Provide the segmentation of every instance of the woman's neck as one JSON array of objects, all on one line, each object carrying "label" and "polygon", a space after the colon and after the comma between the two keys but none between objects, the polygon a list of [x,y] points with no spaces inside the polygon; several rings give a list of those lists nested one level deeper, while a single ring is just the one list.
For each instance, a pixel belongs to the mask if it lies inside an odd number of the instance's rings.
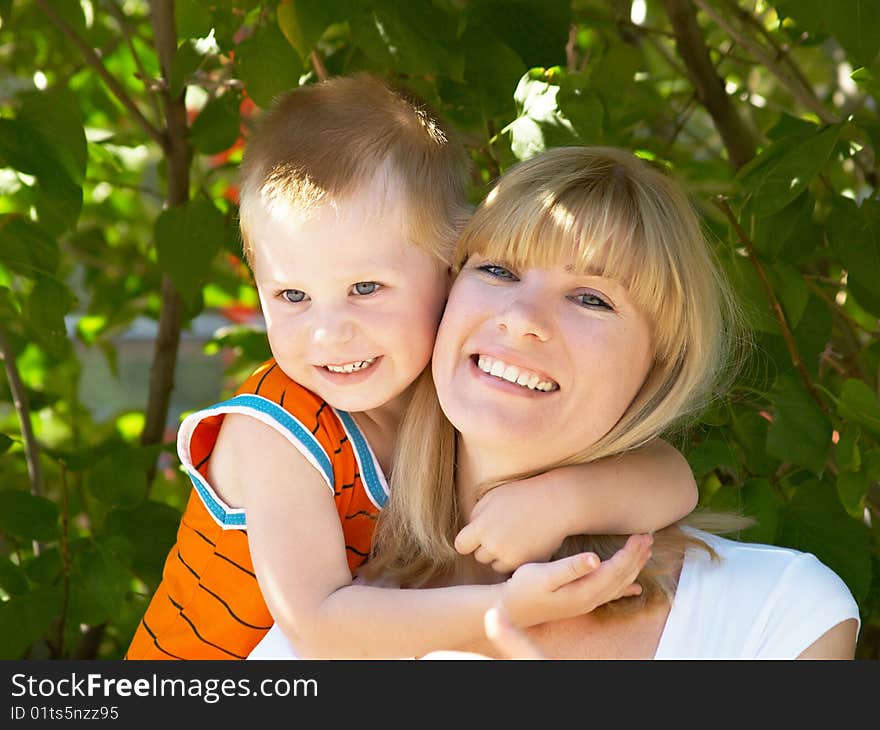
[{"label": "woman's neck", "polygon": [[527,462],[508,445],[498,449],[485,444],[476,444],[459,434],[457,443],[456,460],[456,487],[460,511],[466,522],[479,496],[477,489],[489,483],[493,483],[519,473],[525,473],[539,466]]}]

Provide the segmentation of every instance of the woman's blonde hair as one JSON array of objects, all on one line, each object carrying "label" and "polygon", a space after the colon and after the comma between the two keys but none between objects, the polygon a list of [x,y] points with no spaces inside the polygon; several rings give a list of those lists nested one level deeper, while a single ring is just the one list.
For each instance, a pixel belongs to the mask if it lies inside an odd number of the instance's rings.
[{"label": "woman's blonde hair", "polygon": [[379,175],[384,175],[388,190],[401,195],[405,206],[410,240],[447,263],[463,224],[471,212],[466,193],[470,161],[462,144],[425,105],[410,92],[364,73],[295,88],[277,97],[247,142],[239,173],[240,199],[239,217],[245,257],[253,268],[252,221],[280,202],[303,211],[350,195],[370,183]]},{"label": "woman's blonde hair", "polygon": [[[459,238],[454,259],[455,274],[473,253],[519,270],[574,261],[576,269],[617,279],[627,286],[630,296],[652,324],[653,364],[643,385],[618,422],[596,442],[549,468],[584,463],[638,449],[700,411],[735,371],[734,347],[741,315],[705,239],[697,215],[679,186],[664,173],[627,151],[600,147],[553,148],[508,170],[479,207]],[[454,430],[441,412],[429,373],[419,380],[398,437],[390,501],[379,518],[368,573],[389,576],[409,585],[418,585],[453,570],[457,556],[452,543],[463,524],[456,504]],[[640,577],[644,590],[640,601],[617,601],[620,605],[639,605],[659,592],[674,593],[674,567],[688,545],[708,546],[675,525],[656,534],[651,561]],[[558,555],[593,549],[605,560],[623,545],[623,536],[580,536],[568,539]],[[719,531],[742,528],[748,522],[735,516],[705,515],[698,526]],[[532,475],[514,473],[503,482]],[[483,486],[483,493],[500,481]]]}]

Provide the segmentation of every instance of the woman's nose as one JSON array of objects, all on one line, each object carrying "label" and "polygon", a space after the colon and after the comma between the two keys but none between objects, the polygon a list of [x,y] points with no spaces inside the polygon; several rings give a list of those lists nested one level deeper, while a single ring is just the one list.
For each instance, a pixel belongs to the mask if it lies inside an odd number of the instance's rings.
[{"label": "woman's nose", "polygon": [[516,297],[502,310],[497,319],[498,328],[517,338],[523,337],[532,338],[542,342],[549,338],[551,330],[550,316],[546,309],[533,297],[526,295]]}]

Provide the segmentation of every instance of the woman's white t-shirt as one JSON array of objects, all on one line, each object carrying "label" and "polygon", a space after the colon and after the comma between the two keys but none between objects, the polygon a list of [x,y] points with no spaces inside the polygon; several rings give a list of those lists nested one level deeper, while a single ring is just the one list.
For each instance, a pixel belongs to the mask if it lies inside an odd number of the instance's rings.
[{"label": "woman's white t-shirt", "polygon": [[[847,586],[840,577],[811,554],[769,545],[738,542],[696,530],[689,530],[710,545],[719,555],[721,561],[713,561],[705,551],[693,549],[686,554],[676,594],[655,655],[655,659],[793,659],[835,625],[847,619],[860,620],[857,604]],[[298,659],[279,628],[275,625],[251,653],[249,659]]]}]

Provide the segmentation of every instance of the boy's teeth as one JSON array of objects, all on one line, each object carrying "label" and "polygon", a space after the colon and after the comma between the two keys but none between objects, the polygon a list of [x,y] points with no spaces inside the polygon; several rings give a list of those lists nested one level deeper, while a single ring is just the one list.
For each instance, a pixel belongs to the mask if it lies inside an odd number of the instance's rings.
[{"label": "boy's teeth", "polygon": [[373,358],[369,360],[355,362],[342,365],[326,365],[325,367],[332,372],[337,373],[350,373],[367,368],[374,362],[376,358]]},{"label": "boy's teeth", "polygon": [[491,375],[532,390],[538,390],[544,392],[550,392],[558,389],[558,384],[552,381],[542,381],[538,375],[496,359],[485,355],[479,355],[477,362],[479,369]]}]

